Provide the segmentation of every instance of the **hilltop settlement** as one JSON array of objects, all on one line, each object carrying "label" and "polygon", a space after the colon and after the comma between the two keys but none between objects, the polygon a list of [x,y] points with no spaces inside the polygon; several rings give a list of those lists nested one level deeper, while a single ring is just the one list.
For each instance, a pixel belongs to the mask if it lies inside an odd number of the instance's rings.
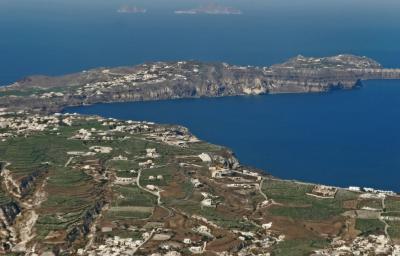
[{"label": "hilltop settlement", "polygon": [[60,77],[30,77],[2,89],[0,97],[0,254],[40,256],[59,255],[150,255],[154,256],[209,255],[400,255],[400,196],[395,192],[359,187],[342,188],[278,179],[263,171],[242,165],[229,149],[202,141],[182,126],[162,125],[149,122],[123,121],[116,119],[56,112],[67,106],[101,102],[211,96],[220,96],[288,92],[321,92],[333,89],[350,89],[361,85],[361,79],[391,79],[400,77],[400,70],[385,69],[369,58],[341,55],[327,58],[308,58],[299,56],[283,64],[267,68],[241,67],[224,64],[207,64],[195,62],[159,63],[145,64],[132,68],[98,69]]}]

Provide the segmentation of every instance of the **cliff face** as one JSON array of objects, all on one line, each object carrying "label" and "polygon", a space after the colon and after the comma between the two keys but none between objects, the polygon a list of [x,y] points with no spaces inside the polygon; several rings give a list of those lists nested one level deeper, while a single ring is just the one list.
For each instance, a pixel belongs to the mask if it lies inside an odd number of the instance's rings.
[{"label": "cliff face", "polygon": [[12,245],[12,241],[14,237],[13,230],[14,232],[13,226],[17,217],[21,212],[21,208],[20,207],[16,202],[12,201],[7,203],[0,205],[0,255],[2,251],[6,251],[10,249]]},{"label": "cliff face", "polygon": [[37,111],[46,112],[58,111],[67,106],[108,102],[156,100],[183,98],[232,96],[237,95],[252,95],[272,93],[295,93],[324,92],[334,89],[351,89],[361,85],[361,80],[374,79],[400,79],[400,69],[383,69],[380,64],[368,58],[349,55],[340,55],[335,57],[319,58],[307,58],[299,56],[281,64],[263,68],[257,67],[242,67],[220,63],[180,62],[161,62],[138,65],[140,66],[109,69],[97,69],[59,77],[53,77],[35,76],[24,79],[2,90],[7,96],[1,97],[0,107],[22,109],[28,107]]},{"label": "cliff face", "polygon": [[15,223],[17,217],[21,212],[21,208],[19,204],[6,195],[5,191],[3,191],[3,184],[4,176],[5,169],[7,165],[6,163],[0,162],[0,199],[4,199],[0,201],[0,255],[3,250],[7,250],[9,246],[11,246],[10,240],[12,237],[12,231],[13,233],[12,227]]},{"label": "cliff face", "polygon": [[20,212],[21,210],[18,204],[14,202],[9,202],[9,203],[2,205],[0,205],[0,220],[4,221],[3,222],[2,224],[9,225],[11,225],[14,221],[16,217]]}]

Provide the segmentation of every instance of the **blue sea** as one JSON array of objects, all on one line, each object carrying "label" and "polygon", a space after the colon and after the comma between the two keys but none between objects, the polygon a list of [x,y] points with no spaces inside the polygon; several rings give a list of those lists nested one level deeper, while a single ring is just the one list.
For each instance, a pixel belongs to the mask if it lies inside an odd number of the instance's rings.
[{"label": "blue sea", "polygon": [[[37,74],[58,75],[103,66],[132,65],[154,60],[185,60],[220,61],[243,65],[270,65],[299,54],[310,56],[323,56],[348,53],[372,57],[387,67],[400,67],[400,2],[396,0],[238,0],[62,0],[0,0],[0,85],[8,84],[29,75]],[[325,183],[340,186],[361,185],[400,191],[400,81],[369,81],[363,89],[351,91],[343,91],[325,94],[271,95],[264,96],[99,105],[72,109],[84,113],[92,113],[128,119],[138,119],[185,125],[202,139],[232,148],[243,163],[263,169],[278,177]],[[214,3],[242,10],[243,15],[220,16],[216,15],[174,15],[173,10],[198,7],[205,3]],[[136,6],[147,9],[147,14],[120,14],[115,11],[123,5]]]},{"label": "blue sea", "polygon": [[[400,66],[400,1],[394,0],[222,0],[0,0],[0,84],[7,84],[28,75],[37,74],[55,75],[79,71],[100,66],[110,66],[129,65],[155,60],[171,60],[192,59],[208,61],[223,61],[235,64],[250,65],[268,65],[277,63],[299,54],[317,56],[323,56],[344,53],[350,53],[369,56],[389,67]],[[200,15],[196,16],[174,15],[173,10],[197,7],[209,3],[215,3],[243,10],[243,15],[220,16]],[[131,5],[148,9],[146,14],[121,14],[116,11],[121,5]]]},{"label": "blue sea", "polygon": [[196,135],[204,140],[229,147],[235,152],[242,163],[260,168],[278,177],[342,186],[359,185],[400,191],[400,81],[367,81],[362,89],[347,91],[337,91],[325,94],[290,94],[200,99],[191,99],[150,102],[99,104],[90,106],[69,108],[68,112],[77,112],[85,114],[99,114],[103,116],[123,119],[144,120],[170,124],[181,124],[189,128]]}]

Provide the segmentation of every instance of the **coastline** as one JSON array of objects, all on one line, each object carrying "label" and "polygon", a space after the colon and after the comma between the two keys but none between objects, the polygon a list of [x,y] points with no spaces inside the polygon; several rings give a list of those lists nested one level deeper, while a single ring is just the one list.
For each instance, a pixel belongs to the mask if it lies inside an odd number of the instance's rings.
[{"label": "coastline", "polygon": [[[385,201],[395,202],[399,199],[399,195],[383,191],[346,189],[306,182],[275,178],[260,170],[242,165],[230,149],[197,139],[186,127],[173,125],[162,125],[151,122],[123,121],[116,119],[90,115],[55,114],[51,115],[34,114],[24,111],[16,114],[5,112],[3,116],[12,120],[10,128],[10,138],[18,131],[23,132],[17,136],[27,135],[23,143],[32,144],[38,137],[51,138],[57,141],[54,145],[62,148],[65,155],[55,163],[47,164],[52,168],[60,168],[58,172],[44,170],[39,172],[28,170],[28,177],[21,180],[21,186],[16,180],[14,175],[15,167],[11,166],[8,180],[21,192],[15,195],[15,203],[0,206],[10,220],[6,226],[14,227],[15,223],[32,224],[30,216],[45,209],[59,215],[59,210],[50,204],[36,205],[33,209],[25,207],[31,187],[35,196],[49,185],[58,188],[52,191],[61,195],[71,194],[72,198],[76,197],[74,190],[68,189],[63,182],[46,182],[49,176],[51,181],[59,171],[67,168],[69,175],[81,172],[91,179],[81,184],[74,182],[78,187],[89,186],[87,191],[96,191],[85,196],[90,198],[94,197],[86,210],[82,222],[79,218],[73,228],[68,229],[68,234],[76,234],[76,230],[90,230],[90,234],[82,232],[74,236],[68,235],[58,246],[70,252],[79,251],[83,253],[97,250],[96,246],[90,247],[80,247],[82,239],[88,239],[91,246],[92,236],[105,235],[96,231],[96,227],[109,227],[110,209],[119,209],[108,200],[114,200],[109,193],[116,193],[121,185],[126,189],[132,189],[132,182],[142,185],[137,188],[149,194],[157,194],[154,206],[151,216],[164,209],[166,217],[149,217],[140,220],[145,226],[155,220],[163,224],[180,216],[210,227],[209,233],[225,231],[227,235],[237,234],[237,236],[249,233],[248,227],[261,238],[274,242],[259,246],[260,250],[274,250],[276,245],[293,239],[289,230],[305,230],[308,237],[307,225],[336,226],[331,223],[341,223],[340,228],[351,218],[356,221],[358,212],[375,216],[374,220],[384,223],[388,234],[392,231],[386,221],[397,218],[385,215]],[[150,176],[153,172],[171,165],[176,166],[161,173],[165,176],[172,171],[180,175],[194,186],[186,193],[176,192],[184,189],[182,181],[173,179],[165,185],[152,185]],[[110,170],[104,167],[117,160],[138,162],[139,170],[128,175],[138,175],[127,178],[122,176],[123,170]],[[382,209],[360,207],[348,208],[346,202],[354,200],[371,200],[382,200]],[[16,250],[30,249],[30,242],[35,241],[34,251],[46,250],[43,243],[33,236],[28,238],[26,247],[15,247]],[[243,250],[254,249],[255,242],[250,238],[243,249],[234,243],[230,244],[229,250]],[[327,239],[326,231],[313,231],[313,236],[317,239]],[[123,218],[116,224],[112,224],[112,230],[124,230],[124,225],[118,223],[127,220]],[[333,228],[329,233],[329,237],[341,236],[341,229]],[[82,165],[79,160],[71,160],[71,155],[90,160],[85,163],[94,165]],[[79,151],[69,151],[67,144],[72,142],[77,143]],[[391,237],[386,235],[385,247],[392,249]],[[99,164],[93,163],[93,158],[97,155],[106,161]],[[23,234],[6,231],[7,235],[20,237],[25,242]],[[206,215],[209,211],[218,213],[219,208],[225,209],[222,215]],[[161,228],[146,238],[171,230]],[[43,145],[51,154],[55,152],[53,145]],[[321,245],[313,249],[330,250],[329,245]],[[190,210],[198,199],[199,212]],[[231,221],[237,222],[239,226],[232,229]],[[212,243],[206,246],[207,251],[213,251]],[[229,221],[227,226],[226,221],[233,213],[234,219]],[[25,127],[24,123],[29,123],[28,130],[20,130]],[[53,236],[46,236],[43,240],[50,240]],[[140,209],[134,204],[129,209]],[[261,228],[267,232],[255,232]],[[140,243],[135,249],[142,247],[144,243]],[[107,244],[98,249],[109,248]],[[9,146],[0,143],[0,147]],[[53,194],[44,194],[50,198]],[[11,146],[14,139],[10,139]],[[123,183],[117,179],[123,179]],[[223,198],[226,202],[218,199]]]},{"label": "coastline", "polygon": [[0,88],[0,94],[5,93],[0,102],[0,107],[12,110],[20,110],[29,109],[34,112],[51,113],[58,112],[68,106],[75,106],[99,103],[158,100],[185,98],[220,97],[231,96],[288,93],[309,93],[326,92],[334,90],[352,89],[360,86],[361,80],[382,79],[400,79],[400,69],[386,69],[372,59],[350,55],[339,55],[334,57],[317,58],[298,56],[284,63],[266,67],[237,66],[224,63],[206,63],[194,61],[162,62],[148,63],[131,67],[100,68],[57,77],[37,76],[27,77],[8,86]]},{"label": "coastline", "polygon": [[[390,182],[396,175],[387,172],[388,183],[383,179],[373,179],[379,169],[382,173],[394,167],[391,158],[385,167],[381,168],[374,165],[380,161],[363,161],[359,154],[346,151],[340,153],[345,157],[340,157],[335,160],[320,155],[329,155],[329,152],[337,150],[337,144],[331,145],[331,139],[321,141],[327,145],[323,154],[315,153],[325,159],[311,164],[307,163],[314,160],[305,153],[300,153],[295,163],[300,163],[298,167],[285,163],[285,157],[294,153],[298,148],[307,147],[307,143],[319,143],[317,139],[307,137],[299,141],[293,146],[285,142],[285,136],[289,133],[282,131],[281,133],[274,127],[281,126],[296,125],[292,122],[281,124],[270,114],[278,111],[257,111],[252,114],[258,116],[264,115],[269,121],[269,128],[246,119],[245,113],[253,108],[258,109],[287,109],[288,104],[293,103],[302,114],[314,116],[317,120],[325,114],[332,115],[325,112],[328,108],[323,107],[317,111],[310,109],[320,103],[331,106],[344,103],[344,107],[335,108],[334,112],[347,111],[353,102],[358,105],[349,112],[357,113],[363,109],[364,104],[375,97],[383,98],[378,91],[382,90],[395,95],[398,90],[391,90],[387,91],[380,87],[387,84],[366,84],[365,86],[371,85],[373,89],[362,92],[365,88],[350,92],[340,91],[324,94],[303,94],[308,96],[304,97],[298,94],[277,96],[273,95],[249,96],[235,96],[223,98],[185,99],[171,100],[156,102],[131,102],[97,104],[93,107],[72,109],[68,108],[63,113],[72,113],[76,112],[86,115],[101,115],[108,118],[115,118],[125,120],[145,120],[163,124],[179,124],[188,128],[202,140],[225,146],[235,152],[243,164],[260,169],[267,170],[269,174],[281,179],[290,180],[294,179],[300,182],[309,182],[344,188],[352,186],[370,187],[383,190],[391,190],[398,192],[396,183]],[[353,124],[339,122],[344,127],[346,134],[359,136],[359,129]],[[218,116],[225,116],[231,125],[240,128],[230,128],[218,121]],[[375,154],[373,150],[366,149],[361,155],[371,155],[379,159],[385,159],[383,155]],[[213,132],[201,125],[209,123],[219,132]],[[332,174],[328,180],[324,174],[319,174],[318,170],[325,170]],[[373,130],[366,128],[361,136],[367,139],[366,134],[371,134]],[[286,111],[282,112],[284,121],[289,113],[291,116],[294,110]],[[363,141],[348,140],[355,145],[365,145]],[[220,106],[227,106],[227,111],[212,110]],[[340,114],[339,120],[347,120],[351,116]],[[336,133],[336,129],[331,136],[335,138],[341,136],[342,132]],[[296,119],[307,123],[310,121],[303,116]],[[306,99],[308,103],[305,108],[298,104]],[[360,170],[367,174],[362,177],[356,178]],[[281,146],[273,141],[281,139],[285,146]],[[305,131],[299,130],[298,137],[303,138]],[[253,141],[252,147],[240,141]],[[246,125],[239,125],[240,121],[232,121],[231,117],[242,121]],[[271,135],[262,135],[263,132],[276,135],[271,141]],[[394,88],[398,83],[394,81],[388,81]],[[361,96],[365,98],[359,102],[354,102]],[[204,112],[209,113],[206,118],[200,113]],[[314,148],[310,150],[304,148],[305,152],[312,152]],[[308,171],[306,167],[311,167],[314,171]],[[315,127],[316,122],[311,122],[311,126]],[[274,104],[283,100],[284,104]],[[329,166],[323,166],[326,160]],[[321,136],[317,130],[316,137]],[[168,113],[176,113],[174,117]],[[350,163],[343,162],[346,158]],[[158,119],[158,115],[165,116]],[[373,163],[366,166],[366,162]],[[191,109],[187,111],[179,109]],[[236,113],[233,117],[230,113]],[[244,108],[243,112],[238,109]],[[257,134],[261,135],[252,135],[248,133]],[[256,144],[255,139],[259,140]]]}]

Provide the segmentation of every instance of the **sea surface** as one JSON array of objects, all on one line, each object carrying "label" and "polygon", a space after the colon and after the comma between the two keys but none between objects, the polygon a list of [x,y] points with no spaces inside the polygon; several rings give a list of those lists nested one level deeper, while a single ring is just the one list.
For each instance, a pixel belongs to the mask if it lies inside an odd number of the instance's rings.
[{"label": "sea surface", "polygon": [[[222,61],[234,64],[263,66],[281,62],[296,55],[321,56],[349,53],[368,56],[375,59],[387,67],[400,67],[400,0],[211,0],[206,3],[214,3],[242,10],[243,15],[176,15],[172,12],[177,9],[196,8],[206,2],[199,0],[0,0],[0,85],[5,85],[32,74],[59,75],[102,66],[132,65],[154,60],[183,60]],[[138,119],[186,125],[202,139],[232,148],[243,163],[264,169],[278,177],[318,182],[342,186],[363,185],[400,191],[400,143],[399,139],[400,123],[400,81],[369,81],[363,89],[325,94],[269,95],[265,96],[99,105],[74,109],[82,113],[93,113],[129,119]],[[123,5],[136,6],[147,9],[147,14],[120,14],[115,11]]]},{"label": "sea surface", "polygon": [[180,124],[186,126],[201,139],[231,148],[235,152],[242,163],[260,168],[280,178],[303,180],[341,186],[359,185],[400,191],[400,81],[367,81],[362,89],[316,94],[290,94],[198,99],[190,99],[129,103],[100,104],[89,106],[69,108],[65,111],[99,115],[123,119],[144,120],[168,124]]},{"label": "sea surface", "polygon": [[[310,56],[321,56],[350,53],[372,57],[388,67],[400,67],[400,0],[111,0],[0,0],[0,85],[8,84],[29,75],[36,74],[58,75],[101,66],[131,65],[156,60],[175,60],[192,59],[208,61],[220,61],[244,65],[269,65],[278,63],[299,54]],[[243,10],[243,15],[176,15],[172,12],[177,9],[194,8],[209,3],[215,3]],[[121,14],[116,11],[123,5],[136,6],[147,9],[147,14]]]}]

